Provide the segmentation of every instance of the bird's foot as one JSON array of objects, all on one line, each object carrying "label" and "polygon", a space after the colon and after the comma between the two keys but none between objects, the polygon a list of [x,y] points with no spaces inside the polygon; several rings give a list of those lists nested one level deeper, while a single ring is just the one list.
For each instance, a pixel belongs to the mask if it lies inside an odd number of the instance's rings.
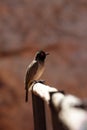
[{"label": "bird's foot", "polygon": [[45,80],[37,80],[39,81],[35,80],[31,83],[37,84],[35,83],[40,83],[44,84],[45,82]]},{"label": "bird's foot", "polygon": [[38,83],[40,83],[45,84],[45,80],[39,80]]},{"label": "bird's foot", "polygon": [[39,82],[36,80],[35,80],[31,83],[35,83],[34,84]]}]

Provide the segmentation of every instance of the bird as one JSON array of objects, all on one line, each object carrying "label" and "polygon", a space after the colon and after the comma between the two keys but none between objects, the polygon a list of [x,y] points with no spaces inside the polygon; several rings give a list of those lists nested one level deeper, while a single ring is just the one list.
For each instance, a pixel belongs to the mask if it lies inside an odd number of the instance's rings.
[{"label": "bird", "polygon": [[30,91],[32,88],[32,84],[40,78],[44,71],[45,67],[45,60],[47,55],[48,55],[50,54],[42,50],[41,50],[36,53],[34,58],[32,62],[28,65],[25,76],[25,89],[26,93],[25,98],[25,102],[28,102],[28,89]]}]

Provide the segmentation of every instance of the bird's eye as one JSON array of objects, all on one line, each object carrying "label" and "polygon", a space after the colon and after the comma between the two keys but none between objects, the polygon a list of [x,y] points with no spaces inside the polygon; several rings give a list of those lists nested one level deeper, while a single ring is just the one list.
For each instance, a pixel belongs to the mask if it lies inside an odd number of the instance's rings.
[{"label": "bird's eye", "polygon": [[42,54],[41,52],[41,56],[44,56],[43,52]]}]

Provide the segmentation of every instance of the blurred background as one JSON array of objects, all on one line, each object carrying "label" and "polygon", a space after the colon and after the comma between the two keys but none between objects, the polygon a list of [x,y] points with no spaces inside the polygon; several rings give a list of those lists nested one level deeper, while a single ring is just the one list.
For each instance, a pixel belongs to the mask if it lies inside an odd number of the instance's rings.
[{"label": "blurred background", "polygon": [[67,93],[73,94],[81,98],[87,97],[87,0],[34,0],[0,0],[0,130],[33,130],[33,117],[32,108],[31,93],[29,96],[29,102],[25,104],[24,78],[25,74],[27,65],[31,62],[37,50],[44,50],[50,53],[46,60],[46,68],[42,78],[47,82],[45,83],[49,85],[65,91]]}]

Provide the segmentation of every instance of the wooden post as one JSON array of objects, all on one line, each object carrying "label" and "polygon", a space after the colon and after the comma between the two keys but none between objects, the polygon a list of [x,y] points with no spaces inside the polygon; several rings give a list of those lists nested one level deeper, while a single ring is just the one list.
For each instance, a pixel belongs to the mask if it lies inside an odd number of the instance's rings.
[{"label": "wooden post", "polygon": [[34,125],[34,130],[46,130],[46,124],[45,111],[44,101],[38,96],[37,96],[32,93],[32,101],[33,111]]},{"label": "wooden post", "polygon": [[60,120],[58,117],[58,113],[54,108],[52,104],[50,104],[51,116],[52,120],[52,124],[53,130],[68,130]]},{"label": "wooden post", "polygon": [[[33,88],[32,95],[33,114],[34,116],[34,130],[46,130],[46,122],[45,111],[44,100],[47,104],[51,105],[50,106],[52,121],[53,130],[79,130],[81,128],[86,128],[83,130],[87,130],[87,123],[86,125],[87,119],[87,112],[85,108],[87,108],[87,105],[80,99],[73,95],[68,94],[64,94],[64,92],[62,91],[58,91],[58,90],[54,88],[40,83],[36,83]],[[37,97],[36,95],[37,93]]]},{"label": "wooden post", "polygon": [[[51,115],[52,120],[52,124],[53,130],[58,130],[58,122],[57,121],[58,119],[56,111],[54,111],[54,109],[52,105],[50,105]],[[59,128],[59,130],[60,130],[60,129]]]},{"label": "wooden post", "polygon": [[[50,99],[51,97],[50,104],[51,116],[52,120],[52,124],[53,130],[68,130],[68,128],[63,124],[59,118],[59,114],[58,116],[59,112],[57,111],[60,111],[60,108],[57,109],[59,110],[57,110],[52,102],[52,98],[53,94],[57,93],[59,92],[50,92]],[[55,101],[54,100],[54,102],[55,102]]]}]

